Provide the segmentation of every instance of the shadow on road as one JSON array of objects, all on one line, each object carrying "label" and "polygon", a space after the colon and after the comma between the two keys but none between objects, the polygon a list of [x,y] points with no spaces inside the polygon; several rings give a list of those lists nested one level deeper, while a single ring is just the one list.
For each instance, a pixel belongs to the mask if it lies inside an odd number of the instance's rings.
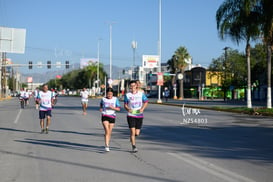
[{"label": "shadow on road", "polygon": [[[82,110],[82,106],[81,105],[77,106],[73,105],[71,106],[65,105],[67,106],[61,106],[55,105],[57,106],[54,106],[53,110]],[[88,106],[88,108],[86,109],[91,110],[96,110],[94,111],[99,110],[99,107],[97,106]]]},{"label": "shadow on road", "polygon": [[10,131],[19,132],[34,133],[38,133],[39,132],[30,131],[18,129],[10,128],[6,128],[0,127],[0,130]]},{"label": "shadow on road", "polygon": [[85,151],[101,151],[102,147],[102,146],[89,145],[85,144],[78,143],[65,141],[55,140],[45,140],[35,139],[27,138],[23,140],[15,140],[15,142],[29,143],[30,144],[40,145],[54,147],[69,149]]},{"label": "shadow on road", "polygon": [[149,142],[153,142],[153,145],[158,142],[158,148],[149,148],[152,150],[160,150],[160,145],[169,146],[169,150],[177,150],[179,147],[181,151],[201,156],[213,158],[234,159],[238,159],[257,160],[266,163],[273,163],[273,148],[272,144],[273,138],[273,128],[238,126],[232,126],[220,128],[208,127],[198,127],[189,125],[187,126],[157,126],[149,125],[151,126],[146,126],[141,135],[141,139]]},{"label": "shadow on road", "polygon": [[105,166],[107,167],[101,167],[97,165],[93,165],[89,163],[81,163],[65,160],[51,158],[47,157],[39,156],[35,156],[31,154],[25,154],[17,152],[6,151],[4,150],[0,150],[0,153],[3,154],[17,156],[23,157],[31,159],[40,160],[58,164],[63,164],[71,166],[81,167],[84,168],[93,169],[97,171],[108,172],[112,174],[124,175],[136,178],[136,177],[141,179],[138,181],[149,180],[159,181],[166,182],[179,182],[182,180],[175,180],[169,179],[162,177],[158,177],[150,175],[145,175],[140,173],[129,171],[127,170],[129,169],[115,169]]}]

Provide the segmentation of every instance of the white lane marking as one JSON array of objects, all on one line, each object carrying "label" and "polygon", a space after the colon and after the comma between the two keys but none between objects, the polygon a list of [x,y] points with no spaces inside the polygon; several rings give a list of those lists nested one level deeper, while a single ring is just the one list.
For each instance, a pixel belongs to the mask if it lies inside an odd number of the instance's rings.
[{"label": "white lane marking", "polygon": [[17,115],[15,120],[14,121],[15,124],[17,124],[22,111],[22,109],[20,109]]},{"label": "white lane marking", "polygon": [[256,182],[253,180],[235,173],[221,167],[208,162],[197,158],[191,155],[183,153],[179,153],[179,155],[175,153],[167,153],[170,155],[176,158],[184,161],[200,169],[205,171],[222,179],[227,181],[234,182],[242,181],[245,182]]}]

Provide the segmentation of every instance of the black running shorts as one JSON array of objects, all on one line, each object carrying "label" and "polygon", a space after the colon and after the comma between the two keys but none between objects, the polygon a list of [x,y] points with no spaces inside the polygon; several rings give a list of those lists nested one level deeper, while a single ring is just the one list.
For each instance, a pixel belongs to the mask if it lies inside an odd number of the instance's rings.
[{"label": "black running shorts", "polygon": [[39,114],[39,119],[45,119],[46,116],[52,117],[51,112],[51,110],[45,111],[41,111],[40,109]]},{"label": "black running shorts", "polygon": [[127,116],[127,120],[129,128],[132,128],[141,129],[143,121],[143,118],[136,118]]},{"label": "black running shorts", "polygon": [[110,123],[115,123],[115,118],[108,117],[106,116],[102,116],[101,119],[102,122],[107,121]]}]

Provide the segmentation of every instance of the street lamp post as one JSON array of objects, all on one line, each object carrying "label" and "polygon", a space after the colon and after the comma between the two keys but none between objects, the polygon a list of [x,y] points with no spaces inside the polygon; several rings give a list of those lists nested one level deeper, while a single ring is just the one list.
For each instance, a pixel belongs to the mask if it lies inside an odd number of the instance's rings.
[{"label": "street lamp post", "polygon": [[[159,0],[159,47],[158,45],[159,53],[159,67],[158,72],[161,72],[161,0]],[[159,85],[158,88],[158,98],[157,103],[162,103],[161,96],[161,85]]]},{"label": "street lamp post", "polygon": [[183,87],[183,78],[184,76],[182,71],[180,71],[182,72],[177,74],[177,78],[180,82],[180,95],[179,100],[182,100],[184,96]]},{"label": "street lamp post", "polygon": [[99,37],[98,42],[98,46],[97,44],[98,48],[97,46],[98,51],[97,56],[97,92],[99,93],[100,90],[99,89],[100,78],[99,77],[99,73],[100,59],[100,40],[101,40]]},{"label": "street lamp post", "polygon": [[110,79],[112,79],[112,23],[110,23]]},{"label": "street lamp post", "polygon": [[[226,84],[226,78],[227,78],[226,74],[227,70],[227,52],[229,48],[230,47],[224,47],[223,49],[225,52],[225,57],[223,66],[224,70],[224,81]],[[226,96],[227,92],[226,94],[227,90],[225,87],[224,92],[224,101],[226,101]],[[226,85],[225,86],[226,88]]]},{"label": "street lamp post", "polygon": [[109,78],[110,79],[112,79],[112,24],[116,23],[114,22],[109,22],[109,27],[110,31],[109,32],[110,36],[109,34],[110,38],[110,43],[109,41],[110,47],[110,68],[109,73],[110,71],[109,75],[110,73]]},{"label": "street lamp post", "polygon": [[131,46],[132,44],[133,54],[133,60],[132,73],[132,78],[135,79],[136,79],[134,74],[135,62],[135,51],[137,47],[137,42],[136,41],[132,41]]}]

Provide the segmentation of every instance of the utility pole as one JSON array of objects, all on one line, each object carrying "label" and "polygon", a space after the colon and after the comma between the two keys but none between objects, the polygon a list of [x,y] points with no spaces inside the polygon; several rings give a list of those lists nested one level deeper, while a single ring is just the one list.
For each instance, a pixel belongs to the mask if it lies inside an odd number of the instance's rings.
[{"label": "utility pole", "polygon": [[[158,47],[159,51],[158,49],[159,55],[159,67],[158,72],[161,72],[161,21],[162,23],[161,18],[161,8],[162,10],[161,5],[161,0],[159,0],[159,45]],[[161,96],[161,85],[159,85],[158,88],[158,98],[157,103],[162,103]]]},{"label": "utility pole", "polygon": [[6,53],[3,52],[1,55],[1,61],[2,59],[1,63],[2,67],[1,82],[1,97],[4,97],[4,99],[7,95],[6,96],[7,92],[6,88],[7,86],[6,71]]},{"label": "utility pole", "polygon": [[[2,84],[2,71],[3,67],[1,67],[0,70],[0,98],[2,98],[2,87],[3,89]],[[2,60],[2,54],[0,51],[0,65],[2,66],[3,61]]]}]

